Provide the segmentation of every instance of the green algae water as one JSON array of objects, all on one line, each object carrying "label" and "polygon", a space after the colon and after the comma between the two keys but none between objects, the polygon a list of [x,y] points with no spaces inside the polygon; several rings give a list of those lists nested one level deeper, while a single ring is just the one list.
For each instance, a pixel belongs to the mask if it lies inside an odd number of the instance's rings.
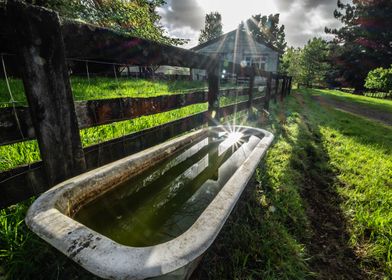
[{"label": "green algae water", "polygon": [[76,220],[88,227],[123,245],[138,247],[150,246],[165,242],[175,238],[187,230],[197,219],[260,141],[261,135],[247,135],[240,133],[226,134],[222,135],[209,136],[189,145],[175,153],[168,159],[158,164],[139,175],[125,182],[82,207],[75,215]]}]

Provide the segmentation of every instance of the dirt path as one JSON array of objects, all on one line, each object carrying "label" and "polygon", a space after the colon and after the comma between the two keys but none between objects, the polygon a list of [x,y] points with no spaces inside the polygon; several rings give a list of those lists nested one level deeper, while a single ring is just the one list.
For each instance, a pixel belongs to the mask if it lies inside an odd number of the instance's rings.
[{"label": "dirt path", "polygon": [[333,107],[340,110],[354,114],[373,120],[380,122],[387,125],[392,126],[392,115],[391,113],[370,108],[367,106],[362,105],[350,102],[343,101],[339,101],[327,98],[320,96],[312,96],[312,98],[322,104],[320,105]]}]

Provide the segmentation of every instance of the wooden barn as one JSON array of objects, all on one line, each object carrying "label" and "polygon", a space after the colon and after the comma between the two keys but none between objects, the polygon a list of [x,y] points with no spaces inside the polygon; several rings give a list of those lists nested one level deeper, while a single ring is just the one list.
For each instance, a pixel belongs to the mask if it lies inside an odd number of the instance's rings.
[{"label": "wooden barn", "polygon": [[[240,27],[239,28],[192,48],[191,50],[208,55],[218,55],[221,59],[243,65],[249,66],[253,65],[260,70],[272,72],[277,72],[279,60],[280,51],[270,44],[260,39],[255,39],[247,33],[249,32]],[[194,80],[198,80],[205,79],[206,75],[205,71],[196,69],[192,69],[192,75]],[[222,76],[226,75],[222,72]]]}]

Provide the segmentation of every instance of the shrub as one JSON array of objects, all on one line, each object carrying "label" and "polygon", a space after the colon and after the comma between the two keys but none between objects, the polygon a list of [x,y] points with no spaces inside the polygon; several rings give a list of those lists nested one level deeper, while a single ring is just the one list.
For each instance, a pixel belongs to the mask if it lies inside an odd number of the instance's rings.
[{"label": "shrub", "polygon": [[392,64],[389,69],[379,68],[374,69],[369,72],[365,81],[365,87],[370,90],[376,90],[385,92],[389,92],[392,91]]}]

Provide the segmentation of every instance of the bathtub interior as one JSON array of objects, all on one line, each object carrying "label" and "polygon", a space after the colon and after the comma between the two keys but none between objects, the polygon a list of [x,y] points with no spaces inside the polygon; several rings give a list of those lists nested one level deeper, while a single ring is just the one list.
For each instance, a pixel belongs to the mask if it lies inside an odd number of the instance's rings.
[{"label": "bathtub interior", "polygon": [[224,185],[241,165],[264,136],[262,132],[246,128],[230,131],[223,127],[217,127],[199,135],[193,138],[184,138],[181,144],[170,150],[170,155],[151,162],[149,166],[139,173],[135,172],[129,176],[122,176],[120,180],[116,178],[104,183],[115,186],[106,191],[99,192],[95,191],[89,192],[95,196],[87,199],[85,204],[80,203],[68,214],[76,221],[122,245],[136,247],[142,247],[151,246],[172,240],[186,231],[203,212]]}]

